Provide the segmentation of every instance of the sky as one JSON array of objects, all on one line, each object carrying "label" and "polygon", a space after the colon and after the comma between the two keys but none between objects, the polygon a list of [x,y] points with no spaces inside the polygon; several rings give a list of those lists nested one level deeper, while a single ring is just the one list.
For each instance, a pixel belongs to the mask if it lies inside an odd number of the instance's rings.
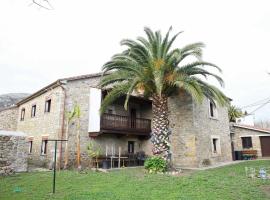
[{"label": "sky", "polygon": [[[184,31],[176,41],[175,47],[180,47],[193,42],[202,42],[206,44],[203,60],[217,64],[223,71],[222,76],[225,81],[224,93],[233,99],[232,104],[241,107],[251,104],[260,100],[270,98],[270,75],[266,72],[270,72],[270,22],[270,2],[266,0],[225,0],[221,1],[211,0],[147,0],[129,0],[100,0],[96,1],[82,0],[49,0],[54,10],[47,10],[31,4],[32,0],[0,0],[0,94],[17,92],[32,93],[60,78],[91,73],[100,72],[102,66],[110,57],[124,49],[119,44],[122,39],[129,38],[134,39],[138,36],[144,36],[143,28],[147,26],[155,30],[161,30],[164,34],[171,25],[174,33]],[[268,104],[255,112],[255,120],[270,120],[270,106]],[[250,107],[247,111],[252,112],[257,107]]]}]

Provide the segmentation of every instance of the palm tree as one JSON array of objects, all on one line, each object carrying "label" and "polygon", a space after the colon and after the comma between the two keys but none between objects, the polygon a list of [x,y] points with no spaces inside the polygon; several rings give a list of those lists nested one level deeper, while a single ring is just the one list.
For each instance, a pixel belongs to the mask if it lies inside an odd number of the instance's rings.
[{"label": "palm tree", "polygon": [[[136,93],[148,98],[152,98],[152,132],[153,154],[161,156],[168,161],[170,144],[169,139],[169,123],[168,116],[169,112],[168,107],[168,98],[182,90],[190,94],[196,102],[201,103],[205,97],[214,103],[217,103],[223,106],[228,104],[229,100],[218,88],[205,82],[201,78],[213,77],[223,86],[223,81],[221,77],[204,69],[206,65],[214,68],[221,72],[221,69],[212,63],[202,61],[202,53],[203,43],[195,43],[187,45],[181,48],[176,48],[172,49],[172,45],[180,32],[170,38],[171,27],[163,38],[160,31],[153,32],[150,28],[145,28],[146,38],[138,36],[137,40],[132,40],[128,39],[122,40],[121,45],[128,47],[122,53],[114,55],[110,61],[104,64],[103,69],[104,75],[100,84],[102,88],[112,88],[109,92],[102,103],[100,111],[102,114],[109,105],[122,96],[126,96],[124,106],[127,109],[129,99],[131,94]],[[187,58],[193,58],[191,63]]]},{"label": "palm tree", "polygon": [[228,109],[229,121],[232,122],[236,122],[236,118],[240,118],[240,117],[244,116],[244,114],[241,109],[236,107],[237,106],[230,105]]}]

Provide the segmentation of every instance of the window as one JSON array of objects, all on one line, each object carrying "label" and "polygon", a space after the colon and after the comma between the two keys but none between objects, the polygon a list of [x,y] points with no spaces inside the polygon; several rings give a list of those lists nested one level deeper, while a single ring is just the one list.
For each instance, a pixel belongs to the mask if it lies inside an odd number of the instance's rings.
[{"label": "window", "polygon": [[33,105],[32,108],[31,113],[31,117],[35,117],[36,115],[36,105]]},{"label": "window", "polygon": [[216,153],[217,153],[217,143],[218,139],[216,138],[215,138],[211,141],[213,141],[213,152]]},{"label": "window", "polygon": [[252,144],[252,138],[250,137],[243,137],[241,138],[242,140],[242,145],[243,149],[248,149],[253,147]]},{"label": "window", "polygon": [[217,111],[216,106],[213,102],[209,100],[209,114],[211,118],[217,118]]},{"label": "window", "polygon": [[29,141],[29,154],[31,154],[32,153],[33,141]]},{"label": "window", "polygon": [[108,109],[108,114],[113,114],[113,110],[112,109]]},{"label": "window", "polygon": [[132,141],[128,141],[128,153],[134,153],[134,143],[136,142]]},{"label": "window", "polygon": [[25,113],[25,108],[22,108],[21,113],[21,119],[19,120],[24,121]]},{"label": "window", "polygon": [[212,151],[213,155],[217,155],[221,154],[221,151],[220,140],[219,136],[215,136],[213,137],[212,135],[211,139],[212,147]]},{"label": "window", "polygon": [[45,112],[50,112],[51,108],[51,99],[47,99],[49,100],[46,100],[45,105]]},{"label": "window", "polygon": [[42,139],[41,151],[41,155],[46,155],[47,153],[47,147],[48,141],[49,140],[45,139],[43,141]]}]

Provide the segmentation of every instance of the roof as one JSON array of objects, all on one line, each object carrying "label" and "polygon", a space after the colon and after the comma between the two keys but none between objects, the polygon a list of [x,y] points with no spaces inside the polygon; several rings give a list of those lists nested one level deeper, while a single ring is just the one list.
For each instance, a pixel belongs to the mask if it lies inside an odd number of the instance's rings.
[{"label": "roof", "polygon": [[63,84],[67,81],[73,81],[83,79],[99,77],[103,75],[103,74],[101,71],[100,73],[96,73],[83,75],[70,77],[66,78],[59,79],[52,83],[39,90],[38,91],[23,99],[16,104],[17,106],[22,104],[42,94],[46,92],[50,89],[53,89],[57,87],[62,85]]},{"label": "roof", "polygon": [[0,112],[8,110],[15,108],[17,108],[17,105],[11,105],[11,106],[3,108],[0,109]]},{"label": "roof", "polygon": [[261,132],[268,133],[270,134],[270,129],[261,128],[247,125],[239,124],[233,124],[234,128],[235,127],[246,129],[257,131]]}]

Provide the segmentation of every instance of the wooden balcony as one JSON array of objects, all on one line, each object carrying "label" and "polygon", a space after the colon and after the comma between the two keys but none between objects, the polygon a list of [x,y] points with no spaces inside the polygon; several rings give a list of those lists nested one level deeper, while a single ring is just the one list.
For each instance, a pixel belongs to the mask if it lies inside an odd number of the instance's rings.
[{"label": "wooden balcony", "polygon": [[151,120],[149,119],[137,118],[133,118],[126,116],[117,115],[113,114],[103,114],[101,117],[101,131],[105,133],[105,132],[110,133],[127,134],[142,135],[146,136],[150,135],[151,129]]}]

